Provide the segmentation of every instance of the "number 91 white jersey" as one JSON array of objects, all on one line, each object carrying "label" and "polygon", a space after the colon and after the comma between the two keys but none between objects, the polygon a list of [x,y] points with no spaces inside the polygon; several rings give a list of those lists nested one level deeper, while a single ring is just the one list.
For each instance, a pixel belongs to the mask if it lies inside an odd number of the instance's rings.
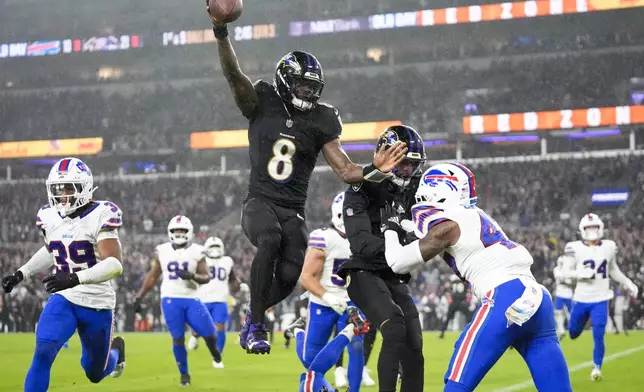
[{"label": "number 91 white jersey", "polygon": [[577,302],[593,303],[600,302],[612,299],[614,294],[610,287],[610,273],[612,269],[616,267],[616,258],[617,246],[615,242],[610,240],[601,240],[600,244],[596,246],[588,246],[582,241],[574,241],[567,244],[564,253],[566,260],[565,267],[580,270],[586,268],[596,271],[591,279],[578,280],[574,291],[573,300]]},{"label": "number 91 white jersey", "polygon": [[161,286],[161,297],[182,298],[197,298],[197,290],[199,285],[194,280],[184,280],[180,278],[178,274],[180,270],[188,270],[189,272],[196,273],[199,260],[204,259],[203,249],[202,245],[192,244],[182,248],[174,248],[171,242],[167,242],[156,247],[157,258],[163,275],[163,280]]},{"label": "number 91 white jersey", "polygon": [[212,258],[206,257],[206,261],[211,280],[209,283],[200,286],[198,291],[199,297],[203,303],[210,303],[223,302],[227,303],[229,295],[229,282],[233,264],[233,260],[229,256],[224,256],[220,258]]},{"label": "number 91 white jersey", "polygon": [[[349,297],[347,293],[347,284],[346,280],[339,277],[337,272],[342,264],[350,258],[351,254],[349,240],[341,236],[339,232],[331,228],[314,230],[310,235],[308,246],[320,249],[326,252],[326,256],[322,274],[320,279],[320,283],[325,290],[349,302]],[[328,306],[327,302],[311,294],[310,301],[324,306]]]}]

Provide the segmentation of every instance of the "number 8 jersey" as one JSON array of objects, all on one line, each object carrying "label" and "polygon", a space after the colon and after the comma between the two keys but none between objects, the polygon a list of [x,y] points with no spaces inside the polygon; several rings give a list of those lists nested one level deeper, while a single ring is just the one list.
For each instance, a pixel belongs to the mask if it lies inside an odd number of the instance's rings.
[{"label": "number 8 jersey", "polygon": [[574,292],[573,301],[578,302],[592,303],[605,301],[613,298],[614,294],[610,287],[610,273],[614,268],[618,268],[616,262],[617,244],[611,240],[601,240],[598,246],[588,246],[582,241],[574,241],[567,244],[564,253],[565,258],[564,267],[578,270],[588,268],[595,271],[594,276],[590,279],[578,280]]},{"label": "number 8 jersey", "polygon": [[[337,272],[341,265],[350,258],[351,254],[349,241],[345,238],[336,230],[332,228],[314,230],[310,236],[308,246],[323,250],[326,254],[323,270],[320,279],[320,283],[325,290],[349,302],[349,297],[347,293],[347,284],[346,280],[339,277]],[[311,294],[310,301],[324,306],[328,306],[327,302]]]},{"label": "number 8 jersey", "polygon": [[456,244],[444,250],[441,256],[452,269],[456,275],[470,283],[473,291],[478,298],[483,298],[488,291],[510,280],[521,277],[533,278],[530,268],[533,262],[532,256],[523,246],[509,240],[498,224],[482,210],[476,207],[468,208],[456,206],[444,211],[423,203],[412,206],[412,216],[415,226],[415,233],[418,238],[423,238],[431,228],[442,222],[451,221],[457,223],[460,229],[460,236]]},{"label": "number 8 jersey", "polygon": [[179,270],[188,270],[189,272],[196,273],[198,263],[204,256],[202,246],[194,243],[180,248],[175,246],[170,242],[166,242],[156,247],[157,259],[160,265],[162,272],[163,278],[161,286],[161,298],[169,297],[172,298],[196,298],[199,285],[194,280],[184,280],[179,277]]},{"label": "number 8 jersey", "polygon": [[[90,268],[101,261],[97,247],[98,242],[107,239],[118,239],[118,229],[122,224],[122,212],[114,203],[103,201],[92,201],[82,214],[73,218],[63,217],[53,208],[48,205],[42,207],[37,214],[36,223],[43,233],[47,247],[52,255],[57,271],[76,272]],[[59,293],[72,303],[81,306],[94,309],[115,309],[115,292],[110,281],[100,283],[80,285],[63,291]]]}]

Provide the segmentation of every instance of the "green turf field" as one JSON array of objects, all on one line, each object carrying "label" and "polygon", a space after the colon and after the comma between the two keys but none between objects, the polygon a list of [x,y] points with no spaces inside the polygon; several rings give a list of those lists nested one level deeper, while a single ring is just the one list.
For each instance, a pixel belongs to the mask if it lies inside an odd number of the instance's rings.
[{"label": "green turf field", "polygon": [[[85,377],[80,365],[80,344],[76,336],[71,340],[71,349],[61,351],[54,365],[50,391],[120,391],[155,392],[182,390],[178,385],[178,372],[173,359],[170,336],[166,334],[126,334],[127,367],[123,376],[118,379],[107,378],[98,385],[91,384]],[[192,391],[244,392],[265,391],[296,392],[302,368],[293,349],[285,350],[281,344],[281,336],[276,337],[277,341],[270,356],[253,356],[245,354],[235,343],[236,336],[231,334],[224,355],[225,369],[212,369],[207,351],[203,345],[195,352],[189,353],[189,364],[192,377]],[[588,363],[592,358],[592,334],[585,332],[578,341],[564,340],[562,344],[571,370],[574,390],[583,392],[606,391],[631,392],[644,390],[644,333],[633,333],[630,337],[609,335],[607,339],[607,360],[604,366],[604,380],[598,383],[590,383],[589,378],[590,368]],[[31,360],[35,337],[30,334],[0,334],[0,391],[15,392],[22,391],[23,380]],[[536,391],[527,382],[529,374],[521,358],[513,351],[509,351],[483,381],[477,391]],[[435,333],[427,333],[425,337],[424,346],[426,369],[425,391],[442,391],[442,378],[450,357],[456,334],[448,335],[445,340],[438,340]],[[371,367],[375,371],[378,348],[374,348]],[[377,391],[375,387],[362,389]]]}]

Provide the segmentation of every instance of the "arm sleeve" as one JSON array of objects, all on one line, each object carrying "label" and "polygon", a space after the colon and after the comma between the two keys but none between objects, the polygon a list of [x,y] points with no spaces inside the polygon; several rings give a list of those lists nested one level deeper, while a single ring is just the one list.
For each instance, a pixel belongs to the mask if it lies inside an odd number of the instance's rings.
[{"label": "arm sleeve", "polygon": [[323,230],[318,229],[311,232],[308,243],[308,247],[312,247],[321,249],[322,250],[326,251],[328,245]]},{"label": "arm sleeve", "polygon": [[343,208],[346,234],[349,240],[352,254],[358,254],[364,257],[373,257],[384,252],[385,248],[385,239],[372,234],[372,225],[367,210],[368,204],[368,200],[362,191],[354,191],[350,189],[345,195],[345,200]]},{"label": "arm sleeve", "polygon": [[416,236],[419,238],[424,238],[432,227],[449,219],[444,216],[443,211],[434,207],[421,204],[417,204],[412,207],[412,218]]},{"label": "arm sleeve", "polygon": [[99,219],[97,232],[95,233],[97,242],[106,239],[118,239],[118,230],[122,225],[122,211],[117,205],[111,202],[102,202],[104,208],[101,212]]},{"label": "arm sleeve", "polygon": [[320,140],[319,138],[320,147],[340,137],[342,132],[343,126],[338,110],[332,106],[324,103],[320,103],[321,108],[324,112],[324,123],[322,124],[323,128],[321,131]]},{"label": "arm sleeve", "polygon": [[32,256],[28,262],[19,269],[22,273],[25,279],[43,271],[49,270],[54,264],[54,259],[48,250],[46,246],[43,246]]},{"label": "arm sleeve", "polygon": [[415,268],[423,264],[424,262],[419,245],[419,239],[407,245],[403,246],[400,243],[398,233],[392,230],[387,230],[385,233],[385,239],[386,245],[385,256],[388,264],[394,273],[401,274],[408,273]]},{"label": "arm sleeve", "polygon": [[568,243],[565,248],[564,255],[560,257],[564,260],[560,269],[559,275],[561,279],[567,279],[565,278],[576,279],[577,277],[577,263],[575,255],[575,249],[572,243]]},{"label": "arm sleeve", "polygon": [[90,268],[76,273],[81,284],[87,284],[98,283],[110,280],[118,276],[122,273],[123,269],[121,262],[114,257],[108,257]]}]

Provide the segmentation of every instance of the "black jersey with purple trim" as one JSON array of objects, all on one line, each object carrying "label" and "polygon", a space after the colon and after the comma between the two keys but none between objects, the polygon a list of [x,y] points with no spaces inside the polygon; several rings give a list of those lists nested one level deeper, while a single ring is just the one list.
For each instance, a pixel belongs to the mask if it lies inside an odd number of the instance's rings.
[{"label": "black jersey with purple trim", "polygon": [[259,97],[259,106],[249,119],[249,152],[251,167],[249,186],[249,195],[264,197],[280,207],[304,210],[308,189],[308,185],[320,151],[325,144],[338,138],[342,130],[342,124],[337,110],[331,106],[320,103],[311,110],[306,112],[286,107],[284,103],[271,84],[261,80],[255,83],[255,89]]}]

